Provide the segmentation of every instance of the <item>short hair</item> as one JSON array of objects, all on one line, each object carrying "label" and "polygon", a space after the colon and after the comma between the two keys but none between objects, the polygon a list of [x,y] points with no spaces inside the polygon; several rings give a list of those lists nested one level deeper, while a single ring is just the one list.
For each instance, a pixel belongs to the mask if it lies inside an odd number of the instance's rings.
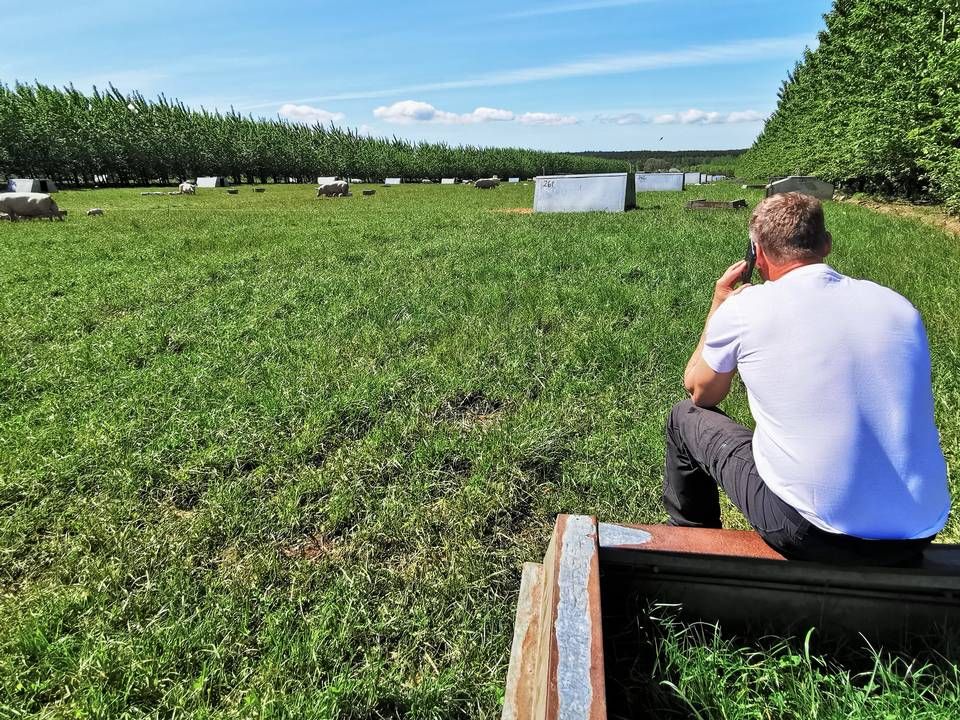
[{"label": "short hair", "polygon": [[822,257],[828,241],[829,235],[826,229],[822,205],[819,200],[814,197],[795,192],[775,194],[761,201],[753,211],[749,226],[751,236],[774,261],[782,262],[792,260]]}]

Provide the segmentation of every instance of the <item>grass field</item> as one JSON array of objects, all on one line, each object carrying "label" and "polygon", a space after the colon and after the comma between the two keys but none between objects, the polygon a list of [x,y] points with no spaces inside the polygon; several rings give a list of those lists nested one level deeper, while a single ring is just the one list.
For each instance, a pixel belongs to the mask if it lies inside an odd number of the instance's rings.
[{"label": "grass field", "polygon": [[[657,522],[666,519],[659,503],[664,413],[681,397],[681,370],[699,335],[715,278],[745,249],[746,212],[684,212],[681,201],[695,197],[759,199],[759,193],[723,184],[686,192],[643,195],[637,211],[620,215],[543,216],[502,211],[531,206],[532,185],[505,185],[494,191],[434,186],[378,188],[375,197],[314,200],[311,186],[270,186],[264,194],[201,189],[195,197],[142,197],[134,190],[62,192],[55,199],[71,213],[67,222],[0,224],[0,717],[491,717],[498,716],[522,561],[542,558],[555,513],[594,513],[606,521]],[[938,422],[956,493],[960,450],[960,241],[935,229],[852,205],[827,205],[838,270],[890,285],[919,306],[932,344]],[[739,387],[724,407],[743,422],[750,418]],[[941,537],[960,541],[956,516]],[[89,207],[103,207],[104,217],[84,217]],[[726,523],[745,526],[728,507]]]}]

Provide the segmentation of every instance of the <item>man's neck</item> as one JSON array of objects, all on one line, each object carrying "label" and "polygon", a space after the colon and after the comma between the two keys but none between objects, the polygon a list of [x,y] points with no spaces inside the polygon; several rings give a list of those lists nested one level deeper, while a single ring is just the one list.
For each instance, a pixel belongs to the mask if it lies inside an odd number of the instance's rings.
[{"label": "man's neck", "polygon": [[812,259],[794,261],[783,265],[769,267],[769,276],[766,281],[776,281],[792,271],[798,268],[825,262],[823,258],[814,258]]}]

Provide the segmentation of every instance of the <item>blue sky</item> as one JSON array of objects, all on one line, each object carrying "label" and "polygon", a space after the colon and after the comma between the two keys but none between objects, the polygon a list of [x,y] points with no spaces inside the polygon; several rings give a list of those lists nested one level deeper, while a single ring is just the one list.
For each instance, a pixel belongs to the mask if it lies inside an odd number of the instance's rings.
[{"label": "blue sky", "polygon": [[300,121],[329,120],[373,134],[486,145],[516,145],[557,150],[614,149],[717,149],[749,146],[762,127],[762,119],[775,108],[777,89],[806,46],[813,46],[831,0],[559,0],[459,2],[367,2],[207,0],[145,4],[131,0],[53,2],[19,3],[3,9],[0,81],[38,81],[84,89],[109,82],[124,90],[138,89],[149,97],[162,93],[190,104]]}]

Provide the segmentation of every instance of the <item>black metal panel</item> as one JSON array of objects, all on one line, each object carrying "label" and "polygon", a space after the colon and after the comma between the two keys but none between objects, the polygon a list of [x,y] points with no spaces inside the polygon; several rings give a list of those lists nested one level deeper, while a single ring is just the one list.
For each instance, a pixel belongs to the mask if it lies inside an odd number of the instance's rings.
[{"label": "black metal panel", "polygon": [[939,571],[924,569],[850,568],[795,562],[780,562],[760,559],[653,552],[616,548],[601,548],[601,570],[617,582],[605,586],[656,602],[681,604],[686,618],[715,622],[739,634],[790,636],[816,626],[818,637],[834,643],[863,635],[871,643],[899,651],[915,640],[957,635],[960,628],[960,576],[949,574],[949,567]]}]

